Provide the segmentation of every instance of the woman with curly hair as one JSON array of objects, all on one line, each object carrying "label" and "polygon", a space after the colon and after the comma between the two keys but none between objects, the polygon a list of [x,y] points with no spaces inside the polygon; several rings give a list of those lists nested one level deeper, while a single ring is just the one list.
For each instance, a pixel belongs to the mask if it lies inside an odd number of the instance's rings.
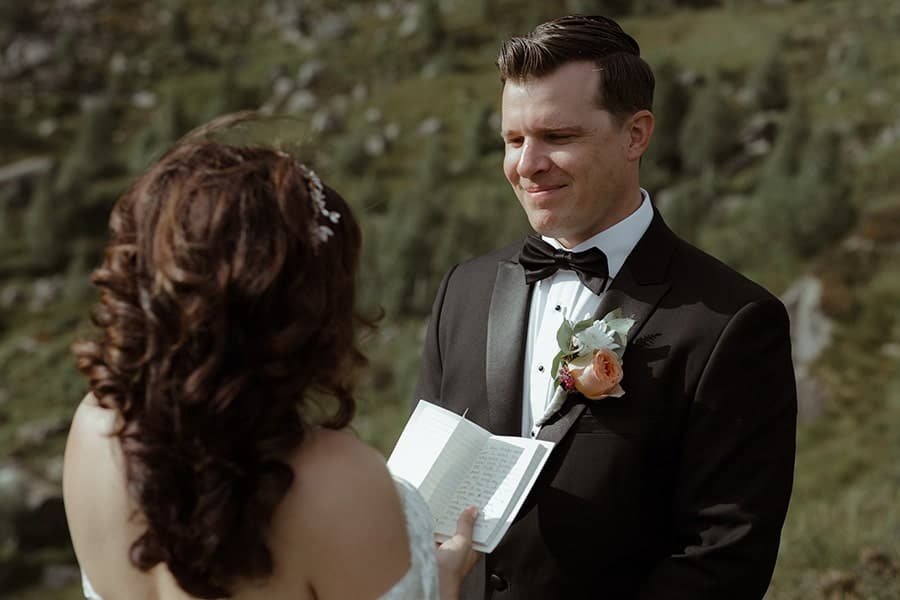
[{"label": "woman with curly hair", "polygon": [[413,489],[393,482],[380,455],[344,429],[354,415],[353,374],[365,361],[355,344],[356,329],[365,322],[353,313],[361,231],[345,201],[296,158],[271,148],[237,146],[191,138],[178,144],[148,169],[114,207],[104,261],[91,277],[101,294],[92,319],[101,331],[98,339],[74,344],[79,369],[90,379],[90,392],[76,411],[65,454],[64,497],[74,550],[85,575],[86,596],[106,599],[257,598],[276,599],[455,598],[462,577],[475,559],[470,543],[474,509],[462,513],[457,536],[435,550],[427,509]]}]

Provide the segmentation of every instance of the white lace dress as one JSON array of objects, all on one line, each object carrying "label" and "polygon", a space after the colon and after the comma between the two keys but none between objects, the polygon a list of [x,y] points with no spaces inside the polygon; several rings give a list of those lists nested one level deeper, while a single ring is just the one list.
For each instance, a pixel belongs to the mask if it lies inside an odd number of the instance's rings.
[{"label": "white lace dress", "polygon": [[[404,480],[395,480],[398,492],[403,502],[408,536],[410,544],[411,565],[405,576],[378,600],[439,600],[439,588],[433,536],[434,526],[430,512],[423,498],[415,488]],[[103,600],[94,590],[84,572],[82,571],[83,594],[87,600]]]}]

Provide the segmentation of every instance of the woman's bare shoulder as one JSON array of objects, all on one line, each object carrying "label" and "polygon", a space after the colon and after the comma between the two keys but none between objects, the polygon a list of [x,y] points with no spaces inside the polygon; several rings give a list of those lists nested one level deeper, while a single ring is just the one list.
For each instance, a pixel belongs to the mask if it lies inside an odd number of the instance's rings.
[{"label": "woman's bare shoulder", "polygon": [[382,455],[349,432],[317,429],[309,436],[291,462],[296,477],[272,528],[276,553],[280,555],[279,548],[302,568],[308,568],[308,579],[318,598],[375,597],[386,591],[407,572],[410,563],[409,548],[403,507]]}]

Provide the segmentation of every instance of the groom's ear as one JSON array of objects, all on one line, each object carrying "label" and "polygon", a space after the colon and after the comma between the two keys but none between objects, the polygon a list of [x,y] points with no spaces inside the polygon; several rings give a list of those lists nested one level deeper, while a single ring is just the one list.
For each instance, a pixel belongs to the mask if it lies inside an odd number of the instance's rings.
[{"label": "groom's ear", "polygon": [[655,125],[655,120],[653,114],[648,110],[644,109],[636,112],[628,118],[625,126],[629,135],[629,142],[626,155],[628,159],[633,161],[638,160],[643,156],[649,144]]}]

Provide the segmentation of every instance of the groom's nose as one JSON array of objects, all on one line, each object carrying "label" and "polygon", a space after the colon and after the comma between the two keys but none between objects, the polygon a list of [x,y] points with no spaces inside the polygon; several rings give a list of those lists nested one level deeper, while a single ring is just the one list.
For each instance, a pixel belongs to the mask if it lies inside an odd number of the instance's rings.
[{"label": "groom's nose", "polygon": [[521,146],[516,166],[516,170],[519,176],[526,179],[532,179],[532,176],[543,171],[549,170],[551,162],[545,149],[539,141],[528,140]]}]

